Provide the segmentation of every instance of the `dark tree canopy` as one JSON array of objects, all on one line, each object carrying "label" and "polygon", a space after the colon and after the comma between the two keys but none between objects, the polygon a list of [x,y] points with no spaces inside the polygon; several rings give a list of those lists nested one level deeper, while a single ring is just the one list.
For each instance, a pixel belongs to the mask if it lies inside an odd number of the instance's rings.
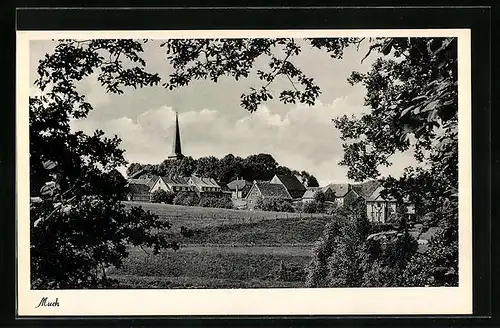
[{"label": "dark tree canopy", "polygon": [[314,176],[305,171],[298,172],[287,167],[279,165],[272,155],[263,153],[246,156],[248,157],[243,158],[229,154],[221,158],[217,158],[213,156],[203,157],[196,159],[189,157],[185,157],[181,160],[173,160],[169,159],[164,161],[159,165],[132,163],[127,170],[127,172],[133,172],[142,169],[147,173],[160,176],[190,176],[193,174],[200,176],[213,178],[219,183],[223,185],[237,178],[249,181],[260,180],[269,181],[275,174],[296,175],[304,183],[309,186],[318,186],[318,182]]}]

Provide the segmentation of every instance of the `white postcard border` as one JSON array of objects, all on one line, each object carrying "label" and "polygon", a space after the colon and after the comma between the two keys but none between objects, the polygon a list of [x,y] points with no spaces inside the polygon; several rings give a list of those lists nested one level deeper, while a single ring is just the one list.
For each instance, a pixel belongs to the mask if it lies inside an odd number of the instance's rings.
[{"label": "white postcard border", "polygon": [[[294,315],[438,314],[472,314],[472,233],[471,108],[471,70],[470,29],[410,29],[374,30],[225,30],[131,31],[17,31],[16,104],[16,171],[17,255],[17,303],[19,316],[85,316],[108,315]],[[459,287],[421,288],[401,288],[261,289],[125,290],[30,290],[29,162],[29,151],[28,104],[30,83],[29,78],[29,40],[100,38],[146,38],[150,39],[224,37],[340,37],[407,37],[414,36],[437,37],[458,36],[459,91]],[[57,298],[60,306],[35,308],[42,297]]]}]

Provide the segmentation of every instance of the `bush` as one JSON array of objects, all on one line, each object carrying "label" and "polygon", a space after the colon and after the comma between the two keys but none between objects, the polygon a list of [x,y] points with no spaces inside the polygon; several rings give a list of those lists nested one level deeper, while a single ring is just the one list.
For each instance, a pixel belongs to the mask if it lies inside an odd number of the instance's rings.
[{"label": "bush", "polygon": [[311,202],[307,202],[303,204],[302,211],[305,213],[322,213],[326,210],[325,209],[324,203],[322,203],[317,201],[313,201]]},{"label": "bush", "polygon": [[154,191],[151,195],[151,202],[156,203],[162,203],[171,204],[173,203],[174,195],[172,192],[168,192],[162,189],[159,189]]},{"label": "bush", "polygon": [[202,197],[199,202],[199,206],[205,207],[220,208],[231,209],[233,208],[233,204],[231,200],[231,199],[224,197]]},{"label": "bush", "polygon": [[266,211],[285,212],[294,212],[294,209],[292,205],[289,201],[276,199],[277,200],[271,199],[260,199],[256,202],[255,209]]},{"label": "bush", "polygon": [[174,197],[173,204],[177,205],[192,206],[196,206],[199,204],[199,200],[197,196],[194,192],[180,192]]}]

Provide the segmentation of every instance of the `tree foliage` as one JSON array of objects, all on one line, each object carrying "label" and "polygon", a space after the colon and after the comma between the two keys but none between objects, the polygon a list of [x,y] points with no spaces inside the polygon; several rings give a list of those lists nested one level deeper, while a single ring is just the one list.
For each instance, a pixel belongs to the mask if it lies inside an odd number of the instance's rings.
[{"label": "tree foliage", "polygon": [[224,185],[237,178],[243,179],[248,181],[261,180],[268,181],[276,174],[293,175],[297,176],[306,184],[318,185],[316,177],[305,171],[298,172],[285,166],[280,166],[273,156],[269,154],[260,153],[251,155],[244,158],[230,154],[226,155],[220,159],[213,156],[203,157],[196,159],[189,157],[185,157],[180,160],[165,160],[159,165],[131,163],[127,171],[132,173],[142,169],[147,173],[160,176],[190,176],[194,174],[200,176],[213,178],[219,183]]},{"label": "tree foliage", "polygon": [[108,92],[123,93],[123,87],[139,87],[158,84],[159,77],[144,70],[145,63],[138,54],[143,51],[141,42],[132,40],[61,40],[52,54],[47,54],[39,63],[36,85],[44,92],[43,96],[29,98],[30,150],[31,235],[30,242],[32,288],[95,288],[109,285],[111,281],[106,276],[106,269],[112,266],[120,266],[127,255],[127,244],[150,247],[156,252],[163,248],[178,248],[177,244],[166,239],[161,232],[171,226],[166,222],[160,221],[156,216],[137,207],[127,210],[120,202],[125,196],[125,182],[116,175],[115,168],[126,163],[123,157],[123,150],[118,148],[120,140],[117,136],[110,138],[105,137],[103,131],[95,131],[91,136],[79,131],[73,132],[70,128],[70,118],[85,118],[93,107],[76,89],[77,83],[91,74],[97,74],[99,82]]}]

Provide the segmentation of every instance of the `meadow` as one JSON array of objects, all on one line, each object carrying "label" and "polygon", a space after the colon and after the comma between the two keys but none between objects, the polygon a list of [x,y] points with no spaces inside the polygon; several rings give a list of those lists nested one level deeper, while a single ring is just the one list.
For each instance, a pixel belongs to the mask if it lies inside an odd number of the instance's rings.
[{"label": "meadow", "polygon": [[[108,276],[119,281],[122,288],[260,288],[287,287],[304,287],[305,269],[311,259],[313,245],[319,238],[329,217],[320,215],[239,210],[232,210],[145,203],[127,202],[125,206],[142,206],[145,210],[149,210],[172,223],[172,228],[164,232],[171,240],[179,241],[182,247],[178,250],[165,250],[154,256],[150,250],[132,247],[129,248],[129,255],[122,268],[114,268],[108,272]],[[285,268],[299,273],[293,278],[284,278],[278,273]],[[189,228],[191,235],[187,237],[181,233],[181,227]]]}]

